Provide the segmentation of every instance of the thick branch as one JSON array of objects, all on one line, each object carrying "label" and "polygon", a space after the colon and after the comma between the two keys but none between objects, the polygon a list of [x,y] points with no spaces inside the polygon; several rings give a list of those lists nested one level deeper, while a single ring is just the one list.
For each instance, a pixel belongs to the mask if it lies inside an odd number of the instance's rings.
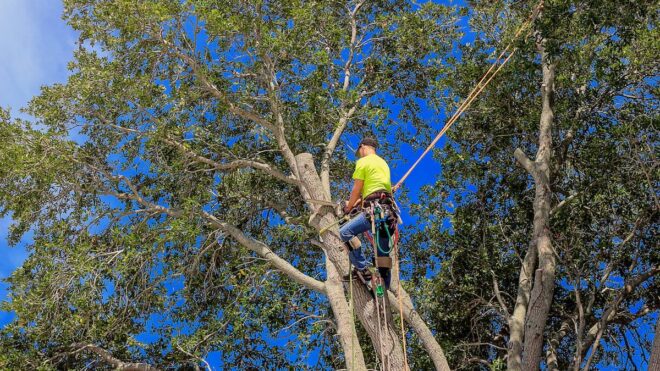
[{"label": "thick branch", "polygon": [[164,138],[165,142],[176,147],[188,157],[198,162],[206,164],[219,171],[235,170],[241,168],[252,168],[260,170],[284,182],[295,185],[299,185],[299,183],[294,176],[288,176],[274,168],[271,165],[257,161],[251,160],[237,160],[227,163],[220,163],[206,157],[199,155],[187,148],[180,142],[168,138]]},{"label": "thick branch", "polygon": [[295,281],[312,290],[325,294],[326,289],[324,283],[313,278],[303,273],[273,252],[268,246],[261,242],[247,236],[240,230],[234,226],[220,221],[216,218],[208,213],[204,212],[206,218],[212,222],[210,223],[230,235],[242,245],[258,254],[258,255],[267,260],[280,271]]},{"label": "thick branch", "polygon": [[118,370],[131,371],[158,371],[159,369],[152,366],[146,363],[136,363],[124,362],[112,356],[112,354],[106,350],[102,348],[92,344],[75,344],[71,347],[76,349],[76,351],[82,351],[87,350],[92,352],[99,356],[104,362],[114,367]]},{"label": "thick branch", "polygon": [[651,351],[651,356],[648,367],[649,366],[648,370],[660,370],[660,315],[658,317],[656,325],[654,338],[653,347]]},{"label": "thick branch", "polygon": [[530,175],[534,175],[534,165],[533,161],[530,160],[520,148],[517,148],[514,152],[514,156],[516,159],[520,164]]},{"label": "thick branch", "polygon": [[[202,210],[199,214],[212,225],[230,235],[242,245],[251,250],[270,262],[277,269],[295,281],[311,289],[325,294],[325,288],[323,282],[317,280],[303,273],[273,252],[270,248],[261,242],[247,236],[236,227],[221,221],[214,216]],[[164,213],[173,217],[180,217],[185,215],[182,211],[170,209],[153,203],[145,199],[137,193],[137,188],[125,177],[120,177],[126,182],[133,193],[131,194],[127,193],[107,192],[121,199],[129,199],[137,202],[154,210]]]},{"label": "thick branch", "polygon": [[509,369],[516,370],[520,370],[521,368],[524,334],[524,326],[528,308],[532,284],[532,275],[536,266],[538,252],[535,238],[530,242],[528,250],[524,256],[519,275],[517,296],[512,313],[508,321],[510,335],[509,340],[509,349],[507,363]]}]

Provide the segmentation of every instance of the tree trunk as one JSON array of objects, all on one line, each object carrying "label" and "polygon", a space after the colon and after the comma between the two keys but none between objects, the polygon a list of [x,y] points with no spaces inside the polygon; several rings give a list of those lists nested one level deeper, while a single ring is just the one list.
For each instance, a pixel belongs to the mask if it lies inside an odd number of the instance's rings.
[{"label": "tree trunk", "polygon": [[[403,313],[404,319],[417,335],[422,344],[429,355],[437,371],[451,371],[443,351],[433,334],[419,314],[417,313],[407,292],[402,287],[401,292],[403,308]],[[398,299],[392,292],[389,297],[390,304],[393,308],[398,305]],[[395,310],[398,314],[398,309]]]},{"label": "tree trunk", "polygon": [[554,251],[552,246],[549,222],[549,216],[551,208],[550,169],[550,164],[552,148],[552,127],[554,119],[553,102],[556,63],[550,62],[542,41],[540,45],[542,61],[543,78],[542,93],[542,110],[539,127],[539,145],[532,173],[535,183],[534,215],[533,232],[539,259],[539,264],[535,274],[533,287],[529,304],[525,327],[524,340],[523,367],[524,371],[534,371],[539,369],[544,339],[544,331],[547,318],[553,297],[556,262]]},{"label": "tree trunk", "polygon": [[659,312],[655,330],[653,346],[651,352],[651,356],[649,362],[649,366],[648,371],[660,371],[660,314]]},{"label": "tree trunk", "polygon": [[524,327],[532,284],[532,273],[535,269],[538,252],[535,241],[533,239],[525,255],[520,272],[517,297],[513,312],[508,320],[510,333],[507,362],[507,370],[518,371],[522,370],[522,358],[524,334],[525,334]]},{"label": "tree trunk", "polygon": [[[445,356],[443,350],[437,341],[425,322],[416,311],[409,295],[403,287],[398,288],[400,283],[399,276],[399,264],[395,264],[392,271],[391,288],[391,292],[389,295],[390,304],[396,314],[401,315],[400,311],[402,308],[403,319],[412,329],[416,334],[430,357],[437,371],[450,371],[449,365]],[[401,301],[399,304],[399,292],[401,296]]]},{"label": "tree trunk", "polygon": [[344,296],[344,291],[341,280],[341,277],[336,268],[326,255],[326,268],[327,272],[326,291],[333,313],[336,319],[338,336],[344,352],[346,361],[346,366],[348,370],[366,370],[366,366],[362,350],[355,329],[354,317],[351,313]]},{"label": "tree trunk", "polygon": [[[383,305],[379,305],[379,313],[376,312],[376,302],[367,287],[358,282],[354,287],[353,300],[355,311],[368,334],[381,361],[381,370],[404,370],[404,359],[402,349],[393,323],[388,301],[379,300]],[[325,193],[311,154],[307,153],[296,154],[296,160],[298,167],[299,177],[310,198],[319,200],[330,201]],[[327,256],[341,276],[349,273],[349,261],[344,245],[339,237],[337,226],[322,234],[323,242]],[[334,212],[331,208],[307,202],[314,214],[309,223],[318,230],[337,221]],[[342,316],[350,315],[343,291],[342,298],[331,298],[343,307],[340,313],[335,312],[335,315]],[[383,319],[384,313],[387,313],[387,320]],[[338,318],[338,322],[347,320]],[[379,327],[379,315],[381,319]]]}]

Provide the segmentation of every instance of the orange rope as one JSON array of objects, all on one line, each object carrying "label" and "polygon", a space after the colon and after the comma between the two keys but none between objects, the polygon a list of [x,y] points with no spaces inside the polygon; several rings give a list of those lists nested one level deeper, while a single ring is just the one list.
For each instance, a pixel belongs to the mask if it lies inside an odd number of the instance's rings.
[{"label": "orange rope", "polygon": [[405,371],[409,371],[410,370],[407,359],[406,331],[404,326],[403,307],[401,292],[400,267],[399,263],[398,246],[398,235],[395,239],[395,248],[394,252],[395,258],[395,262],[397,274],[397,293],[399,308],[402,339],[402,346],[403,350]]},{"label": "orange rope", "polygon": [[[532,12],[529,18],[519,27],[510,43],[504,49],[468,95],[451,118],[447,122],[435,138],[394,187],[396,191],[407,178],[413,170],[435,145],[446,132],[458,119],[462,114],[488,85],[492,80],[506,64],[519,48],[514,48],[508,56],[497,66],[504,56],[511,47],[514,42],[527,27],[529,27],[538,15],[543,5],[543,0],[541,0]],[[398,247],[394,250],[397,275],[398,290],[397,294],[400,314],[402,342],[405,369],[409,370],[407,359],[406,332],[404,323],[403,304],[401,288],[399,256]],[[398,243],[398,229],[395,238],[395,243]]]},{"label": "orange rope", "polygon": [[529,18],[519,27],[510,43],[506,47],[499,55],[459,107],[434,139],[393,188],[397,190],[408,177],[414,169],[420,162],[433,148],[439,140],[458,119],[462,114],[471,104],[506,64],[515,53],[518,48],[513,48],[512,52],[499,64],[503,57],[511,47],[514,42],[527,27],[530,26],[542,8],[543,0],[535,7]]}]

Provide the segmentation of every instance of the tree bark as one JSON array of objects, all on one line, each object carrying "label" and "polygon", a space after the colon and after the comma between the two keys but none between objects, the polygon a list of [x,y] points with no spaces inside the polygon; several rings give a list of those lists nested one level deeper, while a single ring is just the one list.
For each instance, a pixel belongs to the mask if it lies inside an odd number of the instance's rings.
[{"label": "tree bark", "polygon": [[532,273],[535,269],[538,252],[536,247],[536,243],[533,239],[523,260],[519,276],[518,291],[516,301],[513,312],[508,321],[510,333],[507,362],[507,370],[522,370],[522,358],[524,335],[525,334],[524,327],[532,284]]},{"label": "tree bark", "polygon": [[553,103],[556,64],[550,61],[542,41],[539,46],[541,53],[543,78],[542,91],[542,111],[539,126],[539,145],[532,173],[535,183],[534,213],[533,232],[539,259],[539,264],[535,274],[525,326],[522,367],[526,371],[534,371],[539,369],[544,341],[544,330],[553,297],[556,262],[554,251],[551,240],[549,217],[551,208],[550,169],[552,146],[552,128],[554,120]]},{"label": "tree bark", "polygon": [[[403,313],[404,319],[417,335],[422,344],[429,355],[437,371],[451,371],[442,348],[425,322],[418,313],[417,313],[407,292],[402,287],[401,293],[403,308]],[[398,298],[391,292],[389,296],[390,305],[394,308],[398,305]]]},{"label": "tree bark", "polygon": [[344,296],[344,291],[341,280],[341,276],[333,264],[326,255],[326,268],[327,272],[326,291],[332,310],[336,320],[338,330],[337,331],[346,359],[346,366],[348,370],[366,370],[366,366],[361,346],[355,330],[354,318],[350,311]]},{"label": "tree bark", "polygon": [[649,362],[649,366],[648,371],[660,371],[660,312],[656,323],[653,346],[651,352],[651,356]]},{"label": "tree bark", "polygon": [[[381,370],[403,370],[405,366],[401,345],[396,332],[387,300],[381,301],[384,305],[380,305],[378,314],[376,302],[367,287],[358,282],[354,287],[353,300],[355,311],[360,321],[367,332],[381,361]],[[298,167],[299,178],[302,182],[311,199],[330,201],[327,197],[315,166],[313,156],[308,153],[302,153],[295,156]],[[343,242],[339,239],[338,228],[335,226],[323,234],[323,243],[328,258],[341,276],[348,274],[350,268],[347,254]],[[333,212],[330,208],[308,202],[308,206],[312,210],[315,217],[310,220],[310,224],[319,231],[326,226],[336,223],[337,219]],[[341,313],[348,313],[348,306],[345,299],[345,294],[342,290],[342,298],[331,297],[335,301],[344,308]],[[383,314],[387,314],[385,322]],[[379,327],[379,315],[381,319]]]},{"label": "tree bark", "polygon": [[82,351],[87,350],[94,353],[102,359],[102,361],[118,370],[129,371],[159,371],[159,369],[146,363],[125,362],[116,358],[108,351],[100,347],[93,344],[74,344],[75,351]]}]

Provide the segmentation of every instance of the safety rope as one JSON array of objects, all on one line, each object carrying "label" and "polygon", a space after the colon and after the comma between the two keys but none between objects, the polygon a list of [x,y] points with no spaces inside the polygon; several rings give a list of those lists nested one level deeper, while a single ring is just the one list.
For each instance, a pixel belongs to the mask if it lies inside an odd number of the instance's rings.
[{"label": "safety rope", "polygon": [[[521,24],[510,42],[491,65],[445,125],[424,151],[392,189],[398,190],[416,167],[458,119],[489,84],[516,52],[518,48],[514,47],[506,58],[502,59],[525,29],[531,25],[542,9],[544,0],[541,0],[534,9],[526,21]],[[405,370],[410,370],[407,359],[406,331],[404,321],[401,285],[398,243],[399,235],[398,227],[395,225],[395,235],[393,240],[389,228],[385,227],[389,242],[388,251],[384,251],[380,246],[379,235],[372,206],[371,210],[372,236],[365,233],[374,247],[374,260],[378,274],[377,279],[381,280],[378,264],[378,252],[388,255],[394,250],[394,267],[397,273],[397,293],[401,326],[402,345],[403,351]],[[381,330],[380,307],[376,290],[374,290],[378,327],[378,334],[380,345],[381,360],[384,367],[385,359]],[[349,299],[352,319],[354,320],[353,285],[352,280],[352,270],[349,268],[349,279],[350,295]],[[345,216],[339,220],[327,226],[320,231],[319,235],[346,219]],[[386,302],[383,294],[383,302],[384,324],[387,328]],[[352,336],[352,365],[355,365],[355,351],[354,340]]]},{"label": "safety rope", "polygon": [[403,353],[404,357],[404,361],[405,371],[410,370],[407,359],[407,354],[406,333],[404,321],[403,310],[403,305],[401,291],[400,267],[399,262],[399,256],[398,243],[399,235],[398,226],[395,226],[395,234],[393,247],[394,255],[394,267],[396,271],[397,277],[397,295],[399,307],[400,323],[401,328],[402,344]]},{"label": "safety rope", "polygon": [[[377,333],[379,340],[380,345],[381,361],[384,367],[385,359],[384,344],[382,336],[382,329],[380,311],[380,307],[378,299],[378,290],[376,282],[379,282],[380,278],[379,277],[380,272],[379,271],[377,255],[377,242],[372,244],[374,247],[374,260],[376,268],[376,272],[372,272],[372,289],[374,293],[375,308],[376,310],[378,329]],[[371,216],[371,232],[374,237],[374,240],[377,240],[377,229],[375,223],[374,207],[373,206],[369,208]],[[376,279],[374,282],[374,276]],[[384,324],[387,326],[387,323]]]},{"label": "safety rope", "polygon": [[[353,285],[352,270],[349,264],[349,303],[351,314],[351,320],[353,323],[353,328],[355,328],[354,302],[353,301]],[[351,347],[352,359],[351,368],[355,369],[355,338],[357,335],[357,333],[351,333]]]},{"label": "safety rope", "polygon": [[499,65],[499,63],[525,29],[531,25],[538,15],[543,5],[543,0],[541,0],[533,10],[528,19],[519,27],[514,36],[505,49],[501,52],[497,58],[468,95],[456,111],[429,145],[392,189],[398,190],[401,185],[406,180],[413,170],[420,162],[434,147],[439,140],[458,119],[462,114],[471,104],[506,64],[519,48],[514,47],[510,54]]}]

